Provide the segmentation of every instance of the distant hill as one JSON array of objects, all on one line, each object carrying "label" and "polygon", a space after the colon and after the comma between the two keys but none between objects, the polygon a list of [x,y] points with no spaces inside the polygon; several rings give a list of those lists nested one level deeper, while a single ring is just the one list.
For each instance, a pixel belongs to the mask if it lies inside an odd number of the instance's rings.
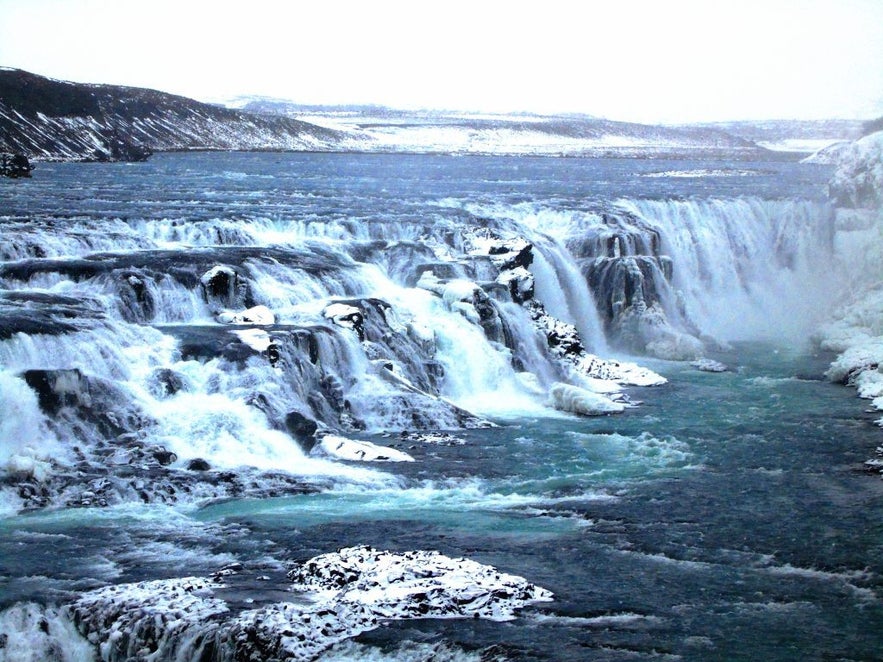
[{"label": "distant hill", "polygon": [[750,140],[732,134],[719,127],[647,125],[614,121],[581,114],[545,115],[530,113],[492,113],[428,110],[405,110],[376,106],[343,105],[331,106],[302,105],[289,101],[264,97],[238,97],[229,103],[244,110],[299,119],[337,130],[346,136],[342,145],[351,150],[391,152],[427,152],[588,156],[645,156],[731,154],[762,156],[766,151]]},{"label": "distant hill", "polygon": [[838,142],[855,140],[861,136],[864,123],[859,120],[828,119],[830,120],[777,120],[720,122],[697,125],[726,132],[732,135],[754,142],[768,149],[809,153]]},{"label": "distant hill", "polygon": [[0,151],[21,153],[31,158],[54,160],[139,160],[153,151],[189,150],[332,150],[340,139],[339,132],[287,117],[262,115],[201,103],[188,98],[146,89],[109,85],[80,84],[50,79],[16,69],[0,68]]}]

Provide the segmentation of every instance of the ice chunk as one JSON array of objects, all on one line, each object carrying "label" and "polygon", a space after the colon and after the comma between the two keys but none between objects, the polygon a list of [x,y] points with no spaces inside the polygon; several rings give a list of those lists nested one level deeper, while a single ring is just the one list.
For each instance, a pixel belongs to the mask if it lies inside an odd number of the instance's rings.
[{"label": "ice chunk", "polygon": [[314,454],[318,450],[324,454],[345,460],[358,461],[414,462],[414,458],[406,453],[390,448],[381,446],[365,441],[351,439],[335,435],[325,435],[313,450]]},{"label": "ice chunk", "polygon": [[625,410],[626,405],[620,402],[616,402],[605,395],[560,382],[553,385],[550,390],[550,397],[552,405],[558,410],[587,416],[605,415],[612,413],[619,413]]}]

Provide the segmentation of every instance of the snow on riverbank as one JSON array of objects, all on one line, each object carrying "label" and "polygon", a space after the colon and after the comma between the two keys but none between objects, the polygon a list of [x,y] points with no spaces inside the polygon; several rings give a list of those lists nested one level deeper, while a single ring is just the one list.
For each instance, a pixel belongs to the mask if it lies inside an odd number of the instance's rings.
[{"label": "snow on riverbank", "polygon": [[[838,154],[837,167],[829,185],[829,194],[837,206],[836,246],[842,266],[850,275],[851,296],[835,313],[831,321],[817,331],[815,339],[820,348],[840,353],[825,374],[830,380],[855,387],[860,397],[871,400],[873,408],[883,412],[883,132],[878,132],[858,140]],[[883,427],[883,416],[876,422]],[[879,466],[872,459],[868,466]]]}]

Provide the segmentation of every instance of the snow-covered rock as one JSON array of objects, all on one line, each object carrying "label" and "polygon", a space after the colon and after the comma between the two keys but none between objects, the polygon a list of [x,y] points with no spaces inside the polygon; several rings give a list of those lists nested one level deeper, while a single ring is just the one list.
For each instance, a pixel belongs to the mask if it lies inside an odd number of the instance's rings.
[{"label": "snow-covered rock", "polygon": [[367,546],[358,546],[315,557],[288,573],[296,589],[337,591],[337,600],[349,603],[365,605],[380,618],[392,619],[413,618],[448,618],[479,617],[494,620],[509,620],[515,617],[515,611],[533,602],[551,601],[552,594],[520,577],[503,573],[490,566],[463,558],[452,558],[433,551],[414,551],[399,553],[376,550]]},{"label": "snow-covered rock", "polygon": [[518,610],[530,604],[552,600],[552,593],[521,578],[465,558],[452,558],[433,551],[388,552],[361,545],[317,556],[291,570],[291,599],[252,608],[248,605],[264,602],[266,587],[255,588],[255,578],[245,575],[236,563],[208,578],[192,577],[111,586],[86,593],[67,608],[79,631],[96,646],[102,660],[113,662],[126,660],[203,659],[214,652],[220,659],[308,661],[333,645],[394,620],[421,618],[483,618],[495,620],[512,620]]},{"label": "snow-covered rock", "polygon": [[275,323],[275,315],[270,309],[263,305],[259,305],[237,313],[227,310],[222,311],[215,316],[219,322],[227,324],[248,325],[246,324],[263,325],[271,325]]},{"label": "snow-covered rock", "polygon": [[703,358],[691,362],[690,365],[700,371],[716,373],[724,372],[728,371],[728,367],[723,363],[707,358]]},{"label": "snow-covered rock", "polygon": [[352,305],[344,303],[332,303],[323,310],[323,316],[339,326],[350,329],[357,333],[360,340],[365,340],[364,323],[364,315],[360,309]]},{"label": "snow-covered rock", "polygon": [[466,443],[463,438],[444,432],[424,432],[404,431],[399,434],[400,441],[407,443],[421,443],[445,446],[462,445]]},{"label": "snow-covered rock", "polygon": [[829,195],[837,205],[844,207],[871,208],[879,209],[883,204],[883,130],[869,135],[853,143],[840,154],[836,162],[837,168],[829,184]]},{"label": "snow-covered rock", "polygon": [[535,280],[533,274],[527,269],[523,267],[518,267],[505,271],[498,276],[497,281],[507,287],[513,300],[517,303],[522,303],[533,298],[535,291]]},{"label": "snow-covered rock", "polygon": [[355,440],[336,435],[327,434],[314,446],[313,453],[319,453],[334,457],[338,459],[354,461],[399,462],[413,462],[414,458],[402,451],[377,445],[367,441]]},{"label": "snow-covered rock", "polygon": [[657,386],[667,383],[666,379],[657,373],[633,363],[603,359],[586,351],[575,326],[564,322],[548,314],[542,304],[535,300],[528,303],[529,313],[536,327],[546,338],[550,351],[579,376],[596,380],[602,380],[625,386]]}]

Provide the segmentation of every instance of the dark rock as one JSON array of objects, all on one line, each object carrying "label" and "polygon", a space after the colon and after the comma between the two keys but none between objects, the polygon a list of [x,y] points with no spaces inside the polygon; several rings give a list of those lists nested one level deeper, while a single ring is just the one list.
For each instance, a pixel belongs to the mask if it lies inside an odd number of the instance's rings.
[{"label": "dark rock", "polygon": [[154,459],[162,466],[166,466],[178,460],[176,453],[162,447],[156,447],[150,450]]},{"label": "dark rock", "polygon": [[206,272],[200,279],[201,290],[205,301],[214,311],[218,311],[228,309],[237,310],[251,307],[250,288],[247,280],[240,275],[238,271],[228,266],[219,265]]},{"label": "dark rock", "polygon": [[163,398],[171,396],[181,391],[186,389],[187,384],[183,375],[169,368],[159,368],[154,370],[151,376],[150,387],[151,393],[158,398]]},{"label": "dark rock", "polygon": [[4,176],[12,178],[30,178],[33,168],[28,159],[25,155],[18,153],[13,154],[7,153],[0,153],[0,176]]},{"label": "dark rock", "polygon": [[22,377],[31,389],[35,391],[38,397],[38,403],[42,411],[50,416],[58,413],[63,406],[77,407],[89,404],[89,388],[85,377],[79,369],[55,370],[32,369],[22,373]]},{"label": "dark rock", "polygon": [[297,411],[290,411],[285,418],[285,427],[303,449],[305,453],[309,453],[312,449],[316,442],[315,434],[318,428],[317,422]]},{"label": "dark rock", "polygon": [[186,468],[191,471],[195,471],[200,472],[209,471],[211,468],[210,464],[205,460],[201,458],[194,458],[188,462]]},{"label": "dark rock", "polygon": [[130,271],[124,271],[117,274],[117,281],[118,303],[121,313],[126,321],[138,323],[149,322],[156,315],[156,302],[151,288],[152,279],[144,274]]}]

